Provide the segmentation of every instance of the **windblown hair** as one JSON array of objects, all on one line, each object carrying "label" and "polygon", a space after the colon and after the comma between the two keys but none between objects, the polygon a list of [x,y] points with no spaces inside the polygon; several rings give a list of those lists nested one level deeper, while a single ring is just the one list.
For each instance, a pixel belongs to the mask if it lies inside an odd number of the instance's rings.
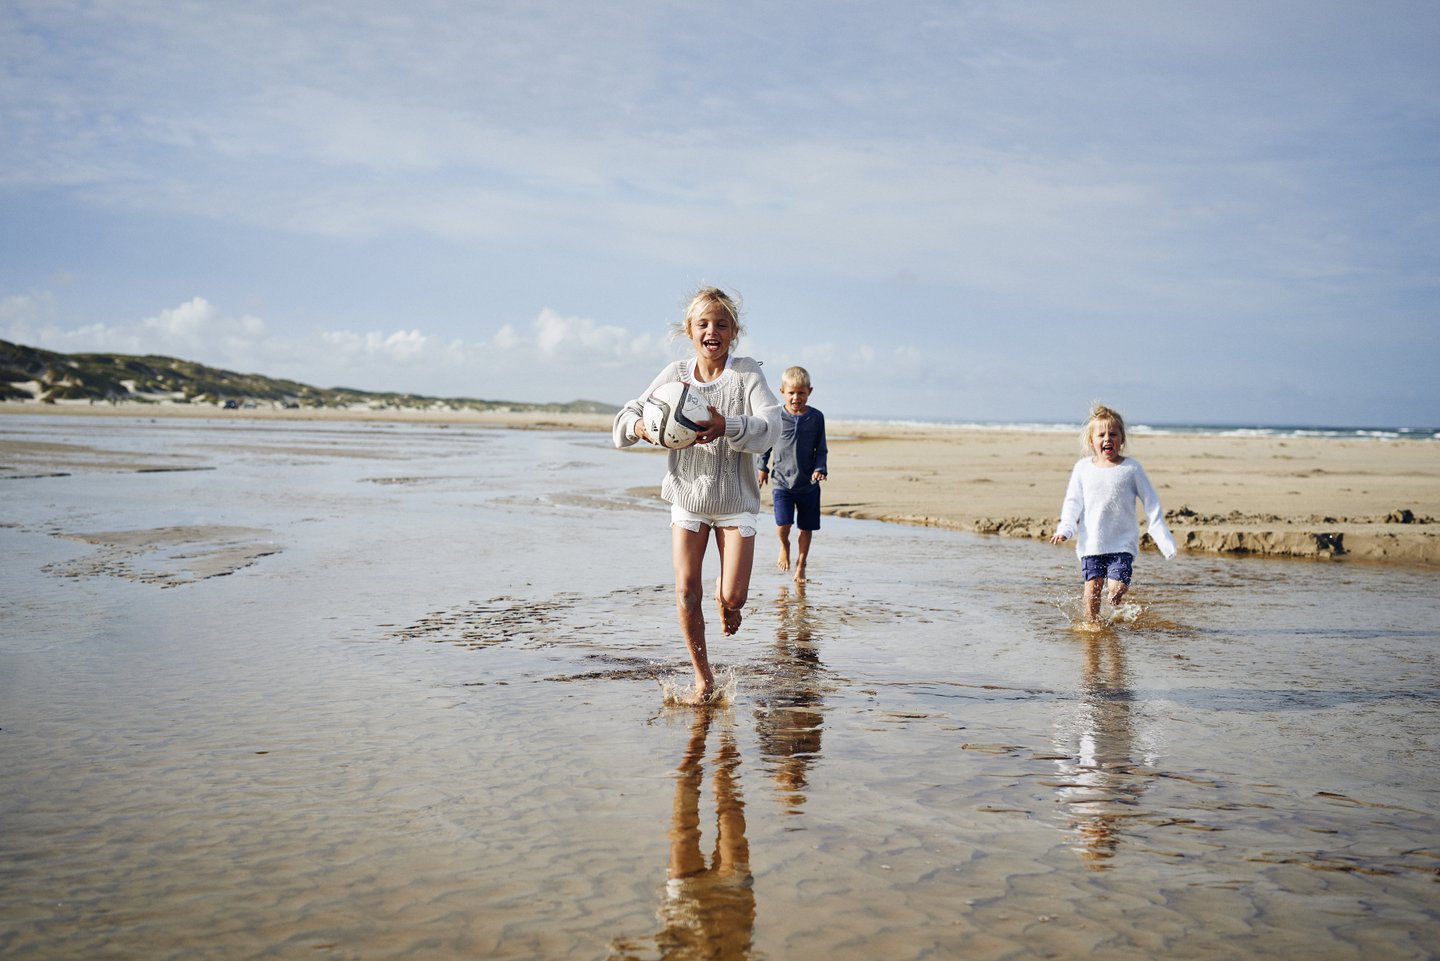
[{"label": "windblown hair", "polygon": [[1088,454],[1095,455],[1095,451],[1092,444],[1093,428],[1098,423],[1110,423],[1117,429],[1120,435],[1120,443],[1117,451],[1123,451],[1128,435],[1123,417],[1116,411],[1098,402],[1094,402],[1090,415],[1085,423],[1080,436],[1083,451]]},{"label": "windblown hair", "polygon": [[734,296],[717,287],[706,286],[697,290],[690,300],[686,308],[683,320],[672,327],[672,336],[677,339],[690,338],[692,322],[712,306],[718,304],[724,307],[731,317],[735,333],[732,345],[737,344],[745,332],[740,318],[741,306],[738,296]]}]

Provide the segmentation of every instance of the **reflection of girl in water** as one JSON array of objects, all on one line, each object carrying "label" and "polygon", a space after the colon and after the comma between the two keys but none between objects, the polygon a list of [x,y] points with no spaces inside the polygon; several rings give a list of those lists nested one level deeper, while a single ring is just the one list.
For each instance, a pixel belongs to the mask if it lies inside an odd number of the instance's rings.
[{"label": "reflection of girl in water", "polygon": [[[1093,869],[1103,869],[1116,851],[1123,819],[1134,816],[1133,806],[1145,790],[1147,777],[1138,767],[1132,692],[1122,644],[1115,636],[1100,636],[1087,640],[1081,678],[1081,698],[1074,727],[1065,740],[1073,738],[1076,757],[1060,762],[1063,779],[1059,798],[1067,804],[1079,852]],[[1060,745],[1068,753],[1069,743]]]},{"label": "reflection of girl in water", "polygon": [[719,748],[713,758],[712,784],[716,815],[716,842],[708,864],[701,847],[700,807],[707,738],[713,711],[704,708],[693,717],[687,749],[678,769],[670,832],[670,855],[664,900],[658,912],[664,926],[653,938],[653,948],[630,941],[617,942],[611,958],[624,959],[659,956],[669,959],[741,959],[749,957],[756,911],[745,831],[744,806],[738,778],[740,755],[732,732],[722,731]]}]

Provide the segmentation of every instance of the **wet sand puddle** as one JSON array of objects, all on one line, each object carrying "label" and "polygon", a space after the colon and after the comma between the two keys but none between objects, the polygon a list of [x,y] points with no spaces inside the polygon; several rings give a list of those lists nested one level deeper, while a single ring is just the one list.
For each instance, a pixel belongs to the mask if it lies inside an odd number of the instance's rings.
[{"label": "wet sand puddle", "polygon": [[165,587],[173,587],[208,578],[233,574],[280,549],[265,543],[267,531],[212,525],[108,532],[64,533],[57,536],[96,546],[97,550],[91,555],[46,566],[44,572],[66,577],[117,576]]},{"label": "wet sand puddle", "polygon": [[[274,453],[211,455],[207,473],[13,479],[0,532],[14,575],[0,634],[0,952],[9,957],[691,958],[1149,957],[1434,957],[1439,864],[1433,755],[1440,723],[1433,577],[1341,565],[1141,559],[1127,616],[1097,633],[1072,630],[1073,556],[1040,545],[826,519],[803,589],[758,564],[743,628],[711,647],[735,694],[723,709],[666,708],[660,686],[688,673],[676,632],[664,525],[629,492],[656,471],[654,458],[616,456],[588,437],[389,431],[339,441],[404,454],[399,472],[345,453],[300,464]],[[116,577],[123,550],[151,548],[141,567],[172,578]],[[239,549],[204,578],[176,554]],[[304,449],[302,431],[275,442]]]}]

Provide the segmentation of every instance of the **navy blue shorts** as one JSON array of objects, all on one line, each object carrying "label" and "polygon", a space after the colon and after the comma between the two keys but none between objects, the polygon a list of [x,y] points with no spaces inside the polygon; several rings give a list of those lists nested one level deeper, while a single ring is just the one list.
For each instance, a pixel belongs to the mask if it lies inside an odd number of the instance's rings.
[{"label": "navy blue shorts", "polygon": [[1082,568],[1085,582],[1101,578],[1122,582],[1128,585],[1131,581],[1133,557],[1129,552],[1089,555],[1082,557]]},{"label": "navy blue shorts", "polygon": [[776,526],[790,526],[798,520],[798,528],[803,531],[814,531],[820,529],[820,487],[814,484],[809,490],[797,492],[777,486],[773,487],[773,509]]}]

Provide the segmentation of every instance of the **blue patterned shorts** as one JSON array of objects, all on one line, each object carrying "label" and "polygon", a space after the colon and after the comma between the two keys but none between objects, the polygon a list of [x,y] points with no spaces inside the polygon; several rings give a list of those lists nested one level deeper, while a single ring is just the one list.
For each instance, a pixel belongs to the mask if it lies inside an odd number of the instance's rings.
[{"label": "blue patterned shorts", "polygon": [[1084,581],[1089,581],[1101,578],[1122,582],[1128,585],[1132,577],[1133,555],[1127,552],[1083,556],[1081,559]]}]

